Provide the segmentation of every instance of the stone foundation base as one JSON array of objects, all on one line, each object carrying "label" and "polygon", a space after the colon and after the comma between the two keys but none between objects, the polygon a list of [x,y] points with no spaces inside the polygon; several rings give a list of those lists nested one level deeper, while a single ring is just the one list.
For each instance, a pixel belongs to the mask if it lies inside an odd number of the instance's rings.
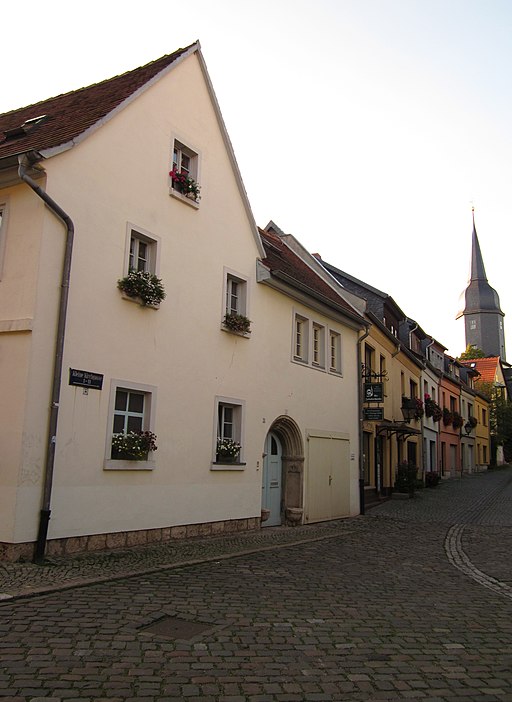
[{"label": "stone foundation base", "polygon": [[[134,531],[78,536],[49,540],[47,544],[46,556],[64,556],[82,553],[117,549],[149,544],[163,543],[171,541],[196,537],[213,536],[259,529],[261,525],[261,517],[254,517],[243,519],[203,523]],[[31,561],[34,553],[35,542],[17,544],[0,543],[0,561],[16,562],[21,561]]]}]

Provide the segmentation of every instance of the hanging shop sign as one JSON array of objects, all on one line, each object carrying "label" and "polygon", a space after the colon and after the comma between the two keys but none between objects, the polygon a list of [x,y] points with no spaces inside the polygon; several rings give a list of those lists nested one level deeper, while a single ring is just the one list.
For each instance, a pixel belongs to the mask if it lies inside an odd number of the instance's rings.
[{"label": "hanging shop sign", "polygon": [[368,382],[364,382],[364,402],[383,402],[383,383],[381,382],[374,383]]}]

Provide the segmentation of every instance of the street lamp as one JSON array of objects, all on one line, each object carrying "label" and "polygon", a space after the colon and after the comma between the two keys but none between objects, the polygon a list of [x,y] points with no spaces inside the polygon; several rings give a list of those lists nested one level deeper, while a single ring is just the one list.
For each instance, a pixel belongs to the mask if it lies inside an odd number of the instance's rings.
[{"label": "street lamp", "polygon": [[405,423],[411,422],[415,417],[417,410],[417,404],[415,399],[411,398],[403,397],[402,400],[401,410],[404,418]]}]

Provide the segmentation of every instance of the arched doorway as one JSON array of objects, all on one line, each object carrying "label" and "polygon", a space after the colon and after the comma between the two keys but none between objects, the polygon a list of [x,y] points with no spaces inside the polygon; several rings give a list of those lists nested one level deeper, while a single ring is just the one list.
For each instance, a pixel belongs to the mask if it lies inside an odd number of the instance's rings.
[{"label": "arched doorway", "polygon": [[304,446],[300,430],[297,424],[289,416],[280,416],[272,424],[265,440],[262,491],[262,507],[270,509],[270,515],[262,526],[276,526],[284,523],[292,525],[302,522],[303,502]]},{"label": "arched doorway", "polygon": [[281,443],[277,435],[270,431],[266,436],[263,466],[262,501],[262,508],[268,509],[270,513],[268,518],[264,523],[265,526],[275,526],[281,524],[282,482],[282,450]]}]

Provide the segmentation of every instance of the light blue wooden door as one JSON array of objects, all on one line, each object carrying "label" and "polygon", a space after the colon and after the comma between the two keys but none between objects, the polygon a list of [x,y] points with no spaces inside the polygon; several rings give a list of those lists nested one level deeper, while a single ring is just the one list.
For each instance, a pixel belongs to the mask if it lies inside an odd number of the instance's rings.
[{"label": "light blue wooden door", "polygon": [[275,526],[281,524],[281,503],[282,481],[282,450],[280,442],[277,436],[270,432],[267,436],[265,444],[265,454],[263,466],[262,507],[270,510],[270,514],[269,519],[262,523],[262,526]]}]

